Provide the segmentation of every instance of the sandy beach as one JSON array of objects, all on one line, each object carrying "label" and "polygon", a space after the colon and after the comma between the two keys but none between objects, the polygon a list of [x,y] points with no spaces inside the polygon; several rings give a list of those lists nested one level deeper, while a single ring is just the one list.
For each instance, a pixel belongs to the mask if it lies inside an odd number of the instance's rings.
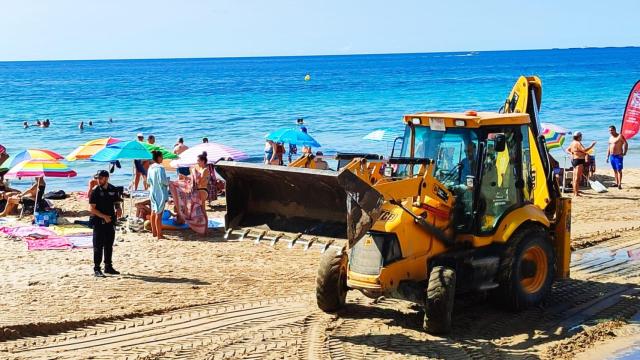
[{"label": "sandy beach", "polygon": [[[315,276],[320,256],[317,251],[224,240],[222,230],[214,230],[206,238],[189,231],[169,232],[166,240],[156,241],[147,232],[119,235],[114,252],[114,265],[123,275],[101,279],[93,277],[91,249],[28,251],[23,242],[0,237],[0,347],[0,358],[136,358],[339,358],[343,356],[350,358],[521,358],[571,358],[587,351],[591,357],[604,344],[611,344],[602,351],[614,351],[616,337],[636,333],[637,329],[626,322],[640,311],[639,272],[632,272],[624,276],[614,273],[592,273],[578,267],[572,269],[573,280],[560,282],[545,306],[518,314],[506,313],[489,305],[480,297],[462,298],[456,304],[454,330],[448,338],[432,337],[420,331],[421,318],[416,307],[408,303],[389,299],[372,300],[352,291],[348,296],[349,307],[339,316],[324,314],[317,309],[314,298]],[[577,248],[638,246],[640,239],[640,169],[625,170],[624,187],[600,194],[585,189],[585,196],[573,201],[573,238]],[[64,211],[67,221],[87,217],[86,201],[73,194],[69,199],[54,202]],[[224,207],[219,203],[210,211],[209,217],[222,217]],[[609,171],[600,173],[599,178],[606,186],[611,183]],[[619,296],[605,304],[595,303],[598,298]],[[589,303],[596,307],[586,311]],[[164,338],[160,334],[174,334]]]}]

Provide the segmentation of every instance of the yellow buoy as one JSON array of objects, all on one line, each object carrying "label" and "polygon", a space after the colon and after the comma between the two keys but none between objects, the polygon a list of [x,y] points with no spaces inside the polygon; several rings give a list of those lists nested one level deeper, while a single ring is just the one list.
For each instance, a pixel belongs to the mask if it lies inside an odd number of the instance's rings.
[{"label": "yellow buoy", "polygon": [[311,80],[311,78],[310,74],[306,74],[304,78],[305,81],[307,81]]}]

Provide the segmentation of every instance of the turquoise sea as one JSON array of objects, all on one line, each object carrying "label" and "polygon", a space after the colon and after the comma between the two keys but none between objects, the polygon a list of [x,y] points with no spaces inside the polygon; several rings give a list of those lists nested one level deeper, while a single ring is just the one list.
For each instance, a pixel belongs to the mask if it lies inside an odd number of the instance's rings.
[{"label": "turquoise sea", "polygon": [[[295,125],[296,118],[303,117],[311,135],[319,141],[325,154],[341,151],[364,151],[386,153],[391,149],[387,143],[361,140],[367,133],[378,128],[392,128],[401,131],[401,116],[406,113],[429,110],[498,110],[518,76],[522,74],[536,74],[543,80],[542,120],[583,132],[586,144],[596,139],[599,166],[604,167],[608,124],[620,124],[628,92],[640,75],[640,48],[550,50],[380,55],[199,59],[22,62],[0,62],[0,142],[12,153],[28,148],[48,148],[65,155],[78,145],[92,139],[109,136],[132,140],[136,133],[154,134],[161,145],[172,147],[178,136],[184,136],[187,145],[198,143],[202,137],[236,147],[248,153],[256,162],[262,158],[263,135],[276,128]],[[75,179],[49,180],[51,187],[73,190],[84,189],[88,179],[100,166],[86,161],[69,164],[80,173]],[[626,166],[640,166],[640,140],[633,139]],[[52,124],[48,129],[35,128],[23,129],[21,122],[49,118]],[[122,186],[128,182],[131,174],[129,166],[124,166],[111,180]],[[81,120],[94,122],[94,126],[81,131],[76,127]],[[307,72],[311,77],[311,81],[303,81]]]}]

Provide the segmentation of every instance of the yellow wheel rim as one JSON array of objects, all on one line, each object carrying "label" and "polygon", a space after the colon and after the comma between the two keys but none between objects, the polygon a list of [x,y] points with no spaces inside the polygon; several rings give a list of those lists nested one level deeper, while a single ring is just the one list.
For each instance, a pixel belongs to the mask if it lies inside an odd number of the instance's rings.
[{"label": "yellow wheel rim", "polygon": [[546,252],[539,246],[532,246],[525,251],[522,257],[522,263],[528,263],[536,265],[532,276],[521,279],[520,283],[525,292],[530,294],[538,292],[543,286],[546,280],[548,273],[548,262]]}]

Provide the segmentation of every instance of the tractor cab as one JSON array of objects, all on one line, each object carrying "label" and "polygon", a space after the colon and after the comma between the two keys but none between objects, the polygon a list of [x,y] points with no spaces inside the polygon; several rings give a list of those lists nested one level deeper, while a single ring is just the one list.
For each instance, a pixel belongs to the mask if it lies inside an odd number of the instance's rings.
[{"label": "tractor cab", "polygon": [[393,175],[394,179],[418,176],[422,168],[417,164],[428,158],[433,164],[431,175],[444,186],[455,196],[454,221],[456,233],[465,233],[484,234],[493,232],[498,220],[510,210],[530,201],[533,182],[529,149],[529,117],[525,114],[467,113],[422,113],[405,116],[406,127],[399,158],[415,160],[395,161],[405,163],[398,166]]}]

